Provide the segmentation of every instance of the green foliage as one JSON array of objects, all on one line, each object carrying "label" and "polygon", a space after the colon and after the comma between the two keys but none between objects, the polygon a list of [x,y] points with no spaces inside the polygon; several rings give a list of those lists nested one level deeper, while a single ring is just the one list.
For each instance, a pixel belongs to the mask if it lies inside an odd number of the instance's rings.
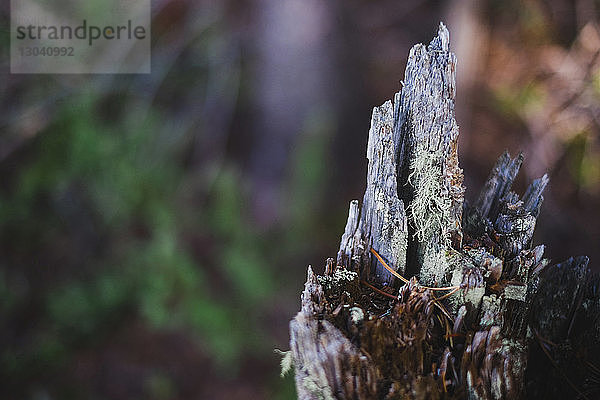
[{"label": "green foliage", "polygon": [[114,313],[124,306],[129,292],[126,287],[127,283],[113,276],[101,275],[88,284],[77,282],[68,284],[58,290],[49,293],[47,300],[47,316],[52,325],[61,336],[72,340],[89,338],[98,332],[102,325],[110,321]]},{"label": "green foliage", "polygon": [[276,391],[272,397],[273,399],[282,400],[294,400],[298,398],[295,387],[294,374],[290,373],[283,378],[278,380],[276,384]]},{"label": "green foliage", "polygon": [[514,88],[504,87],[499,87],[493,92],[495,103],[495,108],[504,114],[505,117],[516,119],[522,119],[526,116],[537,111],[544,106],[546,99],[546,94],[542,86],[534,82],[523,85],[522,89],[515,91]]},{"label": "green foliage", "polygon": [[[239,360],[270,347],[269,334],[259,327],[260,305],[272,295],[275,286],[268,269],[267,244],[254,230],[242,211],[247,200],[241,186],[241,178],[226,168],[218,177],[206,207],[181,204],[190,196],[184,183],[188,173],[178,162],[180,144],[164,145],[160,143],[163,128],[158,114],[138,114],[135,107],[121,119],[107,120],[98,116],[103,98],[90,92],[75,96],[60,108],[51,125],[41,132],[31,148],[32,156],[21,163],[9,190],[0,191],[0,238],[9,251],[0,260],[0,316],[4,319],[15,318],[26,307],[37,316],[35,324],[22,333],[25,339],[1,351],[0,374],[9,374],[15,383],[28,381],[46,369],[59,370],[81,349],[90,348],[127,324],[131,317],[144,321],[150,330],[168,330],[191,336],[201,349],[211,355],[222,369],[234,374]],[[170,398],[176,389],[167,375],[152,375],[147,382],[148,398]],[[192,234],[206,235],[216,245],[209,250],[201,248],[199,257],[184,238]],[[68,261],[51,280],[34,283],[40,268],[64,262],[63,251]],[[76,252],[80,239],[102,244],[101,250]],[[71,211],[72,204],[62,204],[72,194],[83,201],[72,218],[61,207]],[[17,279],[24,279],[32,285],[23,296],[18,296]],[[41,262],[35,265],[19,258],[20,254],[38,255]],[[80,230],[92,230],[91,238],[80,238]],[[87,223],[79,214],[88,215],[94,227],[80,225]],[[26,298],[34,292],[38,301],[33,303]],[[54,261],[52,248],[59,249]]]},{"label": "green foliage", "polygon": [[[333,126],[330,112],[317,110],[308,117],[293,158],[286,202],[288,206],[284,230],[264,233],[254,227],[246,212],[249,199],[243,176],[234,164],[216,162],[206,168],[217,171],[213,182],[202,181],[198,191],[198,171],[184,165],[193,132],[172,129],[178,126],[171,113],[192,98],[175,101],[193,85],[199,87],[207,77],[173,72],[171,86],[160,90],[168,96],[157,97],[154,103],[125,88],[129,78],[115,78],[111,84],[91,79],[55,104],[42,129],[24,147],[23,154],[18,154],[0,190],[0,241],[4,251],[0,253],[0,323],[7,327],[6,336],[12,338],[0,352],[0,377],[25,397],[94,398],[93,388],[81,388],[67,376],[79,359],[101,351],[130,328],[142,325],[149,335],[167,332],[183,336],[201,353],[212,357],[219,373],[234,378],[245,357],[273,357],[273,333],[269,331],[273,300],[282,291],[279,279],[288,275],[287,261],[319,240],[311,235],[322,230],[316,217],[328,182],[327,152]],[[169,371],[151,368],[143,379],[144,398],[155,399],[176,398],[179,389]],[[219,86],[210,90],[236,92],[221,66],[226,44],[199,40],[199,53],[210,53],[211,66],[200,65],[201,75],[210,67],[218,69]],[[277,399],[295,399],[293,377],[278,379],[275,369],[268,392]],[[24,93],[24,103],[35,103],[57,88],[50,79],[36,78],[39,84]],[[201,122],[201,134],[214,134]],[[197,96],[201,89],[186,96]]]},{"label": "green foliage", "polygon": [[573,180],[577,186],[590,191],[597,190],[597,186],[600,179],[600,161],[598,157],[597,151],[592,145],[592,136],[587,132],[582,132],[571,139],[567,145],[566,152],[568,163],[568,168]]}]

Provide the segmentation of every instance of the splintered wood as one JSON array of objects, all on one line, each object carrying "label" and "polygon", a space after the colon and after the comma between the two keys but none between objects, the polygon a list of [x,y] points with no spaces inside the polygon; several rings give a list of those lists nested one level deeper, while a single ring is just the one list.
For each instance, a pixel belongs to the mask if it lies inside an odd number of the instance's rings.
[{"label": "splintered wood", "polygon": [[[463,174],[458,161],[458,128],[454,116],[456,58],[449,50],[449,32],[441,23],[437,35],[428,46],[418,44],[411,49],[401,91],[373,112],[367,148],[368,170],[362,207],[357,200],[352,200],[336,261],[329,259],[322,277],[309,268],[300,311],[290,324],[290,344],[299,399],[444,399],[595,398],[600,388],[600,348],[600,280],[589,272],[587,258],[579,257],[550,267],[542,245],[534,246],[532,239],[548,179],[546,175],[534,181],[521,197],[510,189],[523,161],[522,154],[513,159],[507,152],[500,157],[473,206],[464,204]],[[583,318],[584,309],[593,313],[590,319]]]}]

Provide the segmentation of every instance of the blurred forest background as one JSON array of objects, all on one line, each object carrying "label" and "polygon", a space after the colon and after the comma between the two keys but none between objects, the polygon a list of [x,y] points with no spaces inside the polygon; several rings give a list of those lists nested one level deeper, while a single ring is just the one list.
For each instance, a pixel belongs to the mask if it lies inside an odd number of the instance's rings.
[{"label": "blurred forest background", "polygon": [[[371,108],[391,98],[399,88],[410,46],[433,38],[442,19],[451,31],[451,47],[457,54],[457,116],[461,132],[460,155],[466,178],[467,198],[472,200],[500,153],[524,151],[526,159],[516,190],[548,170],[551,177],[535,242],[548,244],[547,253],[555,261],[582,254],[590,255],[592,268],[600,266],[600,2],[596,0],[512,0],[458,1],[377,0],[153,0],[151,75],[9,75],[9,29],[3,29],[0,108],[0,399],[294,399],[293,378],[279,378],[279,357],[272,349],[288,349],[288,323],[298,309],[308,263],[321,270],[326,258],[336,254],[350,199],[362,199],[366,169],[365,151]],[[2,26],[9,26],[9,2],[0,3]]]}]

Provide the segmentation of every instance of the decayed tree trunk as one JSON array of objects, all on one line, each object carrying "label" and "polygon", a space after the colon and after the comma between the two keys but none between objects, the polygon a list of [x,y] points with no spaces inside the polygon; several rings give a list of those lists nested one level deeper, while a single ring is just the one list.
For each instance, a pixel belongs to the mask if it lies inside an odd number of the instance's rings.
[{"label": "decayed tree trunk", "polygon": [[544,245],[533,246],[532,237],[548,180],[545,175],[532,183],[521,198],[510,189],[524,157],[512,158],[506,153],[499,158],[476,202],[471,206],[464,204],[463,174],[458,164],[458,128],[454,118],[455,56],[449,50],[449,33],[442,23],[436,36],[428,46],[416,45],[411,50],[401,91],[373,112],[367,150],[368,165],[367,184],[361,208],[356,200],[352,201],[336,261],[329,259],[323,276],[316,275],[310,267],[302,298],[302,309],[290,323],[290,343],[299,399],[436,399],[597,398],[600,386],[600,292],[597,278],[589,273],[587,257],[574,258],[551,267],[543,257]]}]

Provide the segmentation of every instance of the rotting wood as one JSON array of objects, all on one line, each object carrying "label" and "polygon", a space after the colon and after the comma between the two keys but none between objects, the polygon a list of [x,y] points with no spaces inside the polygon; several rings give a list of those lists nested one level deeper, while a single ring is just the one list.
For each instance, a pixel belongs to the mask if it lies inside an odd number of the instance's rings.
[{"label": "rotting wood", "polygon": [[[310,266],[299,313],[290,324],[290,342],[299,399],[441,399],[596,398],[600,389],[600,280],[589,272],[587,258],[579,257],[551,267],[544,257],[544,245],[533,246],[533,234],[548,181],[546,174],[532,183],[522,197],[511,190],[524,156],[501,155],[475,203],[470,207],[463,202],[462,172],[458,163],[458,128],[454,117],[455,57],[449,50],[449,33],[442,23],[436,36],[428,46],[417,45],[411,50],[402,89],[392,100],[374,109],[367,149],[368,166],[367,184],[361,207],[356,199],[351,203],[336,262],[329,258],[323,276],[316,275]],[[374,254],[380,255],[397,274],[414,277],[404,283],[383,267]]]}]

